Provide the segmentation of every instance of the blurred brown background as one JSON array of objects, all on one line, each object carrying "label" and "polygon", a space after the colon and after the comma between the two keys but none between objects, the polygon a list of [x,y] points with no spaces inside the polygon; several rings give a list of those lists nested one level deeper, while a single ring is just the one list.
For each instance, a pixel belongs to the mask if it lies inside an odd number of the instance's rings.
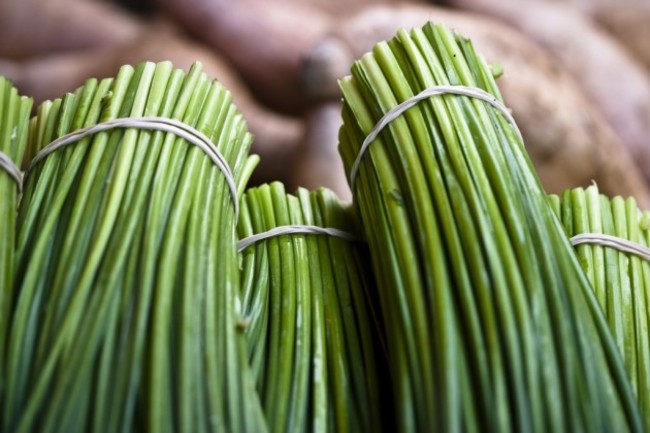
[{"label": "blurred brown background", "polygon": [[390,38],[399,28],[422,26],[427,20],[443,23],[470,37],[487,60],[503,67],[504,73],[498,80],[506,104],[512,111],[543,182],[550,193],[596,181],[603,193],[635,196],[644,208],[650,205],[650,0],[450,0],[442,2],[379,0],[4,0],[0,1],[0,73],[10,78],[23,94],[33,96],[37,104],[75,89],[90,77],[102,78],[113,75],[121,65],[145,61],[171,60],[178,67],[188,68],[193,61],[201,61],[208,73],[229,88],[255,136],[253,151],[263,158],[253,182],[282,180],[290,190],[298,186],[331,188],[343,198],[351,197],[336,148],[340,116],[340,98],[336,80],[348,73],[351,64],[377,42]]}]

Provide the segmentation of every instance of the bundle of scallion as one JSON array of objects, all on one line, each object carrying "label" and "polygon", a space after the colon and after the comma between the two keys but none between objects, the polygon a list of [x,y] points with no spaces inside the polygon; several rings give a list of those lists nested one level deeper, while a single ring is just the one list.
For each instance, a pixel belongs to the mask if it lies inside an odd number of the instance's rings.
[{"label": "bundle of scallion", "polygon": [[550,197],[567,233],[575,244],[576,253],[606,318],[608,324],[624,360],[625,366],[640,407],[646,431],[650,431],[650,266],[648,253],[650,244],[650,212],[639,210],[634,198],[608,197],[599,193],[598,188],[594,185],[587,188],[578,188],[565,191],[561,199],[556,195]]},{"label": "bundle of scallion", "polygon": [[311,193],[301,187],[295,196],[287,193],[279,182],[248,189],[242,200],[242,211],[239,228],[243,273],[241,294],[248,340],[249,355],[270,430],[276,432],[379,432],[383,428],[380,408],[379,371],[382,357],[377,350],[378,337],[369,302],[370,272],[359,245],[349,239],[353,229],[351,209],[343,205],[330,190],[322,189]]},{"label": "bundle of scallion", "polygon": [[151,432],[266,431],[266,425],[247,360],[244,335],[236,329],[239,276],[235,229],[238,185],[242,189],[255,161],[247,158],[251,140],[242,117],[231,102],[231,94],[204,74],[197,63],[186,73],[167,62],[122,67],[114,79],[90,80],[74,93],[40,106],[30,132],[30,149],[38,153],[27,173],[18,217],[16,303],[12,317],[6,367],[2,374],[8,379],[2,417],[2,432],[82,432],[147,431]]},{"label": "bundle of scallion", "polygon": [[[621,357],[588,282],[542,188],[510,116],[500,102],[500,95],[489,66],[475,52],[471,42],[440,25],[428,24],[408,32],[401,30],[392,40],[380,43],[352,65],[351,75],[340,81],[344,102],[340,149],[370,250],[387,334],[387,348],[395,396],[398,430],[455,432],[642,431],[641,417]],[[408,99],[410,108],[377,126],[385,129],[369,136],[384,114]],[[429,89],[421,101],[410,99],[425,89]],[[371,145],[362,150],[365,139]]]},{"label": "bundle of scallion", "polygon": [[30,98],[19,96],[17,91],[8,80],[0,75],[0,408],[4,402],[5,377],[2,373],[4,369],[7,329],[9,322],[10,309],[13,302],[13,283],[15,272],[15,262],[14,258],[15,244],[15,230],[16,212],[20,187],[22,182],[20,168],[25,150],[30,113],[33,102]]}]

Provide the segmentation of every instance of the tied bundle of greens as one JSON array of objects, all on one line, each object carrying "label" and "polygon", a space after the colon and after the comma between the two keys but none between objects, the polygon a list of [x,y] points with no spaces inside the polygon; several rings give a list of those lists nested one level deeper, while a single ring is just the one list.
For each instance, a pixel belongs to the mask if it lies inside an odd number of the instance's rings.
[{"label": "tied bundle of greens", "polygon": [[[350,173],[353,194],[370,249],[387,335],[387,346],[399,430],[455,432],[642,431],[640,416],[623,363],[596,299],[529,160],[517,130],[495,106],[472,96],[442,94],[423,100],[392,120],[369,146],[356,173]],[[341,152],[347,171],[351,171],[365,139],[385,113],[427,88],[449,85],[483,89],[499,101],[500,95],[489,66],[475,53],[472,43],[441,25],[428,24],[408,32],[400,30],[393,39],[378,44],[352,66],[351,75],[340,81],[344,99],[343,120],[339,135]]]},{"label": "tied bundle of greens", "polygon": [[[625,366],[640,407],[646,431],[650,431],[650,265],[647,258],[609,246],[598,244],[598,239],[575,245],[576,253],[606,318],[611,332],[623,357]],[[648,248],[650,244],[650,212],[639,210],[634,198],[608,197],[599,193],[597,186],[566,190],[561,197],[551,196],[552,203],[569,237],[575,237],[576,244],[582,234],[604,234]]]},{"label": "tied bundle of greens", "polygon": [[[239,276],[236,246],[236,198],[231,195],[226,174],[205,151],[174,132],[151,130],[148,125],[95,132],[51,153],[29,167],[18,217],[16,301],[12,316],[6,370],[7,383],[1,430],[16,432],[146,432],[267,431],[247,359],[244,335],[236,329]],[[197,63],[186,73],[167,62],[122,67],[114,79],[91,80],[72,94],[40,105],[30,131],[30,158],[60,136],[118,118],[174,118],[206,136],[224,157],[237,185],[242,189],[255,161],[247,157],[252,138],[225,88],[205,75]]]},{"label": "tied bundle of greens", "polygon": [[[379,396],[379,374],[382,356],[377,349],[378,338],[368,296],[372,288],[369,270],[359,245],[349,240],[326,234],[289,233],[259,240],[242,250],[243,273],[241,295],[246,321],[249,355],[270,430],[276,432],[378,432],[382,430]],[[312,226],[334,228],[350,233],[353,221],[349,206],[345,208],[330,190],[321,189],[312,193],[300,188],[295,196],[287,193],[279,182],[248,189],[242,201],[242,211],[238,231],[241,239],[284,226]]]},{"label": "tied bundle of greens", "polygon": [[10,167],[18,170],[22,162],[26,146],[30,111],[33,103],[32,99],[19,96],[17,91],[8,80],[0,75],[0,149],[9,167],[4,168],[0,166],[0,408],[4,402],[4,393],[6,377],[2,373],[4,369],[7,330],[9,323],[9,316],[13,300],[13,282],[15,274],[15,225],[20,185],[20,179],[13,178]]}]

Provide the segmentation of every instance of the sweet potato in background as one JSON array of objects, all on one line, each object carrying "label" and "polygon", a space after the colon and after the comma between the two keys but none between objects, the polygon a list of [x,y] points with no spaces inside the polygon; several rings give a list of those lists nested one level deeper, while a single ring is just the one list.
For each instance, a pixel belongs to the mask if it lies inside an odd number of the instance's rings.
[{"label": "sweet potato in background", "polygon": [[109,45],[115,43],[122,43],[135,37],[139,31],[141,24],[138,19],[120,8],[108,2],[77,0],[1,0],[0,5],[0,57],[18,59],[39,55],[48,55],[55,52]]},{"label": "sweet potato in background", "polygon": [[309,102],[300,88],[299,74],[302,57],[317,40],[332,27],[334,19],[320,9],[304,2],[287,0],[266,1],[262,0],[156,0],[160,7],[195,36],[202,40],[233,65],[260,100],[274,109],[294,113],[303,111]]},{"label": "sweet potato in background", "polygon": [[262,161],[255,173],[255,179],[262,182],[271,179],[288,179],[287,163],[292,159],[303,133],[303,126],[301,121],[272,111],[258,104],[231,66],[215,53],[196,43],[177,34],[166,26],[157,25],[151,28],[142,29],[142,34],[131,41],[106,47],[72,51],[48,56],[37,57],[25,62],[0,62],[0,73],[13,80],[22,93],[33,96],[37,102],[62,96],[66,92],[72,91],[90,77],[100,78],[114,75],[121,65],[138,63],[147,60],[154,61],[171,60],[175,66],[187,69],[195,61],[201,61],[207,74],[222,82],[233,94],[233,99],[244,116],[255,139],[252,152],[261,155]]},{"label": "sweet potato in background", "polygon": [[591,10],[591,14],[598,24],[602,25],[606,30],[634,55],[636,59],[644,64],[650,75],[650,2],[623,2],[621,3],[610,3],[594,6]]},{"label": "sweet potato in background", "polygon": [[[418,3],[390,0],[120,0],[136,10],[144,8],[149,12],[139,16],[108,0],[6,0],[0,3],[0,73],[11,77],[23,91],[39,100],[57,97],[81,84],[86,78],[112,75],[121,64],[150,60],[171,60],[182,68],[199,59],[209,73],[222,81],[232,92],[256,137],[253,151],[263,156],[254,181],[282,180],[292,185],[327,186],[342,194],[348,193],[338,165],[335,108],[340,101],[337,79],[348,73],[351,63],[380,40],[390,38],[398,28],[420,26],[429,19],[453,26],[472,39],[488,60],[503,65],[505,73],[498,81],[507,105],[512,109],[546,189],[552,192],[596,181],[604,193],[636,196],[642,205],[650,205],[647,181],[640,173],[650,174],[650,87],[648,75],[639,61],[648,29],[640,15],[624,11],[649,7],[643,0],[560,0],[528,1],[520,7],[502,0],[447,0],[455,9],[432,6],[433,0]],[[164,25],[145,23],[162,15],[176,22],[184,36]]]}]

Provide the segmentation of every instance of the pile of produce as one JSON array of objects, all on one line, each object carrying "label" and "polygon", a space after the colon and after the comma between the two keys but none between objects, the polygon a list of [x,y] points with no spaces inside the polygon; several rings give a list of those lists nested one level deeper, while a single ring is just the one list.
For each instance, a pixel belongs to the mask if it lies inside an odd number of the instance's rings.
[{"label": "pile of produce", "polygon": [[122,66],[113,78],[89,79],[72,93],[40,103],[30,120],[31,103],[3,79],[0,83],[0,209],[5,216],[0,251],[0,430],[10,432],[395,431],[490,432],[550,431],[641,432],[650,428],[650,341],[647,310],[650,257],[635,256],[650,243],[650,215],[637,209],[635,200],[600,196],[594,187],[549,197],[527,152],[525,140],[496,83],[501,68],[487,63],[470,40],[445,25],[428,23],[392,34],[348,65],[351,74],[340,79],[342,99],[338,147],[353,200],[344,203],[331,190],[298,188],[292,195],[281,182],[249,186],[260,157],[248,153],[256,141],[226,86],[194,64],[187,72],[167,62]]},{"label": "pile of produce", "polygon": [[89,77],[113,77],[121,65],[150,61],[171,60],[177,67],[187,69],[196,59],[202,62],[207,73],[228,87],[256,139],[252,151],[263,157],[251,180],[253,184],[280,180],[292,191],[299,185],[313,189],[325,185],[346,200],[352,199],[336,150],[340,118],[330,118],[328,114],[342,103],[338,80],[348,73],[350,64],[377,43],[392,37],[399,28],[421,27],[425,21],[441,22],[470,38],[488,61],[500,64],[504,72],[498,81],[506,103],[515,115],[527,149],[546,190],[558,194],[567,188],[586,187],[595,179],[604,194],[634,196],[642,207],[650,207],[650,160],[647,143],[650,132],[650,44],[647,0],[525,0],[525,8],[509,0],[237,0],[49,0],[3,0],[0,4],[0,74],[12,79],[21,93],[33,96],[37,104],[77,88]]}]

